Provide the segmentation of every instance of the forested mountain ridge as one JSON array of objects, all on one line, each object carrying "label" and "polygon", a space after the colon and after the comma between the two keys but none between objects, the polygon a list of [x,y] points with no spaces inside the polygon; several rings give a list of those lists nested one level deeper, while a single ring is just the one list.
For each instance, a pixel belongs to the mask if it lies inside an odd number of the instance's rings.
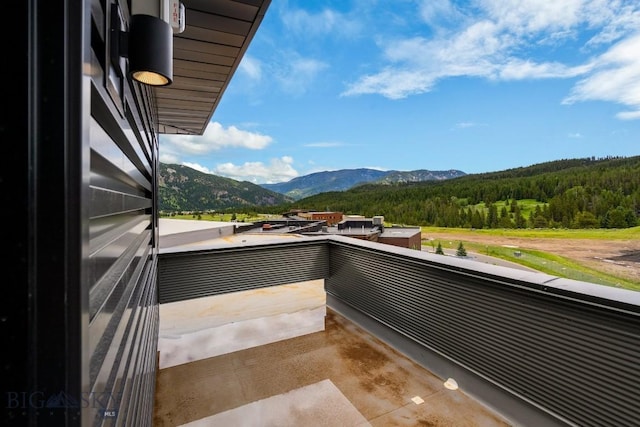
[{"label": "forested mountain ridge", "polygon": [[286,182],[271,184],[262,184],[263,187],[280,193],[295,199],[300,199],[324,192],[349,190],[355,186],[369,183],[392,184],[408,182],[416,182],[430,180],[443,180],[465,175],[462,171],[455,170],[439,171],[420,170],[410,171],[386,171],[364,168],[346,169],[318,172],[294,178]]},{"label": "forested mountain ridge", "polygon": [[390,171],[380,179],[372,182],[374,184],[391,184],[389,185],[415,182],[430,181],[437,181],[455,178],[466,175],[465,173],[459,170],[449,170],[435,171],[420,169],[422,170],[404,171]]},{"label": "forested mountain ridge", "polygon": [[266,189],[258,185],[245,181],[239,181],[201,172],[183,165],[160,163],[159,180],[159,210],[164,211],[220,210],[230,208],[257,207],[279,205],[293,200],[283,195]]},{"label": "forested mountain ridge", "polygon": [[[286,207],[324,210],[328,209],[371,216],[384,215],[387,220],[398,223],[452,227],[492,228],[499,227],[537,227],[591,228],[595,227],[622,228],[637,225],[640,212],[640,155],[635,157],[598,159],[592,158],[566,159],[496,172],[468,175],[443,181],[430,181],[386,186],[367,184],[342,192],[323,193],[298,201]],[[517,201],[524,199],[535,199],[540,205],[527,219],[522,214],[522,208]]]}]

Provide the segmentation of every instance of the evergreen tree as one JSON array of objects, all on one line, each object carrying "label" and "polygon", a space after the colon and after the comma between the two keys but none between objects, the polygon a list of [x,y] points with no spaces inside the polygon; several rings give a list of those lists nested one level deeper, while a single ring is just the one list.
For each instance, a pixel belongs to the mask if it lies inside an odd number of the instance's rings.
[{"label": "evergreen tree", "polygon": [[435,252],[437,254],[444,255],[444,251],[443,250],[440,242],[439,241]]},{"label": "evergreen tree", "polygon": [[466,249],[464,247],[462,242],[459,242],[458,249],[457,247],[456,255],[462,257],[466,257],[467,255]]},{"label": "evergreen tree", "polygon": [[488,210],[486,220],[486,224],[487,228],[494,228],[497,226],[498,222],[498,213],[496,205],[492,203],[488,205]]}]

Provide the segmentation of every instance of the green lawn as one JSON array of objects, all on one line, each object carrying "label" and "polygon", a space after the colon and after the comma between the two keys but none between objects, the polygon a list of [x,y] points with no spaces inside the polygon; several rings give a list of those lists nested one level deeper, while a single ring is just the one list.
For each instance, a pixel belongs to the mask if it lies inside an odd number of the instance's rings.
[{"label": "green lawn", "polygon": [[502,246],[490,246],[474,243],[463,243],[465,247],[468,251],[480,253],[514,262],[534,269],[541,272],[556,276],[603,285],[623,288],[640,291],[640,283],[634,282],[595,270],[588,268],[570,260],[557,255],[535,250],[506,248]]},{"label": "green lawn", "polygon": [[[233,213],[204,213],[200,215],[185,214],[181,215],[169,216],[171,217],[165,216],[165,218],[194,220],[211,221],[231,222]],[[242,213],[238,213],[236,216],[236,222],[251,222],[256,221],[263,220],[269,216],[261,214],[254,215],[250,215]]]},{"label": "green lawn", "polygon": [[[537,250],[514,248],[465,241],[463,236],[462,241],[464,246],[468,251],[491,256],[520,264],[541,272],[556,276],[598,284],[640,291],[640,283],[589,268],[569,259],[553,254]],[[456,235],[451,241],[442,240],[441,243],[444,249],[455,250],[460,241],[460,237],[466,234],[476,236],[480,235],[508,237],[531,238],[572,238],[585,240],[585,245],[590,240],[631,240],[640,238],[640,227],[625,229],[550,230],[544,229],[488,229],[476,230],[430,227],[422,227],[423,232]],[[434,242],[423,242],[424,246],[438,243]]]},{"label": "green lawn", "polygon": [[421,227],[422,231],[427,233],[430,232],[446,234],[463,234],[467,233],[475,235],[500,236],[509,237],[532,238],[565,238],[588,239],[621,240],[640,239],[640,226],[624,229],[475,229],[475,230],[455,228],[431,227]]},{"label": "green lawn", "polygon": [[[538,204],[542,208],[546,204],[534,199],[521,199],[516,201],[518,205],[524,218],[528,219],[530,215],[535,209]],[[499,214],[502,208],[502,207],[506,207],[509,212],[511,202],[502,200],[495,203]],[[476,209],[482,211],[486,214],[489,211],[484,202],[482,202],[472,206]]]}]

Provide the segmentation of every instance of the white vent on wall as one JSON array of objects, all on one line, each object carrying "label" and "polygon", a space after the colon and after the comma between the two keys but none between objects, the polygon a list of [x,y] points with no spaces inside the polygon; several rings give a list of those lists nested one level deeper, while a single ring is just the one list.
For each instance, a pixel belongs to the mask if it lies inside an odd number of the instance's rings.
[{"label": "white vent on wall", "polygon": [[186,23],[185,17],[186,13],[184,4],[179,0],[132,0],[131,11],[132,15],[139,14],[143,14],[153,16],[161,19],[169,24],[173,30],[173,33],[180,33],[184,31]]},{"label": "white vent on wall", "polygon": [[184,5],[181,1],[177,0],[162,0],[162,18],[171,25],[174,33],[181,33],[184,31],[186,22],[185,21],[185,9]]}]

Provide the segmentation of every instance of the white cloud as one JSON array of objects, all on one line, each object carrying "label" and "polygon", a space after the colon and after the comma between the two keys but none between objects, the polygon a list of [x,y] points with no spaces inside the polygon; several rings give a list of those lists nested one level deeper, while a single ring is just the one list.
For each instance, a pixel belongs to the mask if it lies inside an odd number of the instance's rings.
[{"label": "white cloud", "polygon": [[242,148],[254,150],[265,149],[273,140],[270,136],[261,134],[256,132],[251,132],[239,129],[233,125],[226,128],[217,122],[211,122],[206,129],[203,135],[161,135],[161,151],[166,153],[165,155],[177,158],[184,154],[203,155],[212,151],[219,150],[223,148]]},{"label": "white cloud", "polygon": [[640,108],[640,54],[640,33],[616,44],[595,60],[594,71],[577,83],[570,94],[562,102],[568,104],[580,101],[596,100],[614,102],[630,107],[632,111],[618,113],[617,117],[623,119],[637,119]]},{"label": "white cloud", "polygon": [[344,146],[345,145],[341,142],[315,142],[317,143],[312,143],[304,144],[305,147],[316,148],[328,148]]},{"label": "white cloud", "polygon": [[513,33],[520,34],[534,33],[540,31],[551,32],[562,31],[572,27],[580,21],[581,10],[584,6],[585,0],[564,0],[560,1],[538,0],[484,0],[480,2],[490,19],[494,21],[501,27]]},{"label": "white cloud", "polygon": [[262,65],[261,61],[256,58],[249,55],[245,55],[242,60],[239,66],[239,70],[247,76],[252,80],[256,81],[260,81],[262,76]]},{"label": "white cloud", "polygon": [[565,78],[578,76],[586,73],[593,68],[593,64],[586,64],[581,66],[569,67],[563,64],[555,62],[551,63],[534,63],[528,60],[513,59],[506,63],[499,72],[499,78],[505,80],[539,79],[546,78]]},{"label": "white cloud", "polygon": [[178,155],[171,153],[165,153],[165,152],[161,150],[159,154],[159,158],[160,162],[167,164],[175,164],[179,163],[180,159]]},{"label": "white cloud", "polygon": [[448,0],[422,0],[419,6],[419,14],[423,21],[429,25],[435,27],[443,25],[443,23],[448,23],[452,20],[459,19],[461,15],[460,11]]},{"label": "white cloud", "polygon": [[201,165],[197,163],[186,162],[182,162],[182,165],[186,166],[206,174],[215,174],[215,172],[206,167]]},{"label": "white cloud", "polygon": [[[280,69],[275,72],[276,78],[283,89],[287,92],[294,95],[300,95],[304,93],[322,70],[327,68],[329,64],[310,58],[304,58],[299,56],[294,58],[289,62],[283,65]],[[296,56],[294,53],[290,56]]]},{"label": "white cloud", "polygon": [[616,117],[622,120],[631,120],[640,119],[640,110],[636,111],[631,111],[621,112],[616,114]]},{"label": "white cloud", "polygon": [[236,165],[230,162],[219,164],[215,167],[211,173],[242,181],[248,181],[256,183],[274,183],[287,181],[300,175],[293,167],[293,158],[289,156],[282,156],[284,157],[271,159],[268,164],[261,162],[246,162],[241,165]]},{"label": "white cloud", "polygon": [[[568,104],[576,101],[599,100],[619,103],[630,107],[631,111],[618,113],[617,117],[624,119],[635,119],[640,107],[640,3],[633,0],[481,0],[465,6],[445,0],[423,0],[418,7],[418,17],[430,26],[437,27],[430,37],[388,38],[379,41],[383,60],[378,70],[361,76],[346,87],[343,96],[379,94],[390,99],[398,99],[431,91],[440,80],[457,76],[476,77],[499,81],[507,80],[581,78],[564,101]],[[566,41],[577,45],[582,39],[581,63],[563,63],[553,57],[554,49],[548,49],[548,45],[559,46]],[[619,43],[602,54],[593,54],[593,51],[616,41]],[[584,34],[593,34],[588,40],[584,41]]]},{"label": "white cloud", "polygon": [[582,134],[578,133],[580,132],[576,132],[574,133],[570,133],[567,135],[570,139],[571,138],[577,139],[582,138]]},{"label": "white cloud", "polygon": [[460,122],[455,125],[456,128],[463,129],[475,127],[487,126],[487,124],[472,122]]},{"label": "white cloud", "polygon": [[352,36],[360,32],[362,25],[360,21],[345,14],[327,8],[315,14],[299,9],[285,8],[281,14],[282,21],[287,29],[299,35],[308,36],[328,35],[339,36]]},{"label": "white cloud", "polygon": [[399,99],[404,98],[410,95],[428,92],[434,84],[437,77],[418,71],[404,71],[399,69],[389,68],[376,74],[364,76],[355,83],[342,94],[344,96],[378,93],[390,99]]}]

